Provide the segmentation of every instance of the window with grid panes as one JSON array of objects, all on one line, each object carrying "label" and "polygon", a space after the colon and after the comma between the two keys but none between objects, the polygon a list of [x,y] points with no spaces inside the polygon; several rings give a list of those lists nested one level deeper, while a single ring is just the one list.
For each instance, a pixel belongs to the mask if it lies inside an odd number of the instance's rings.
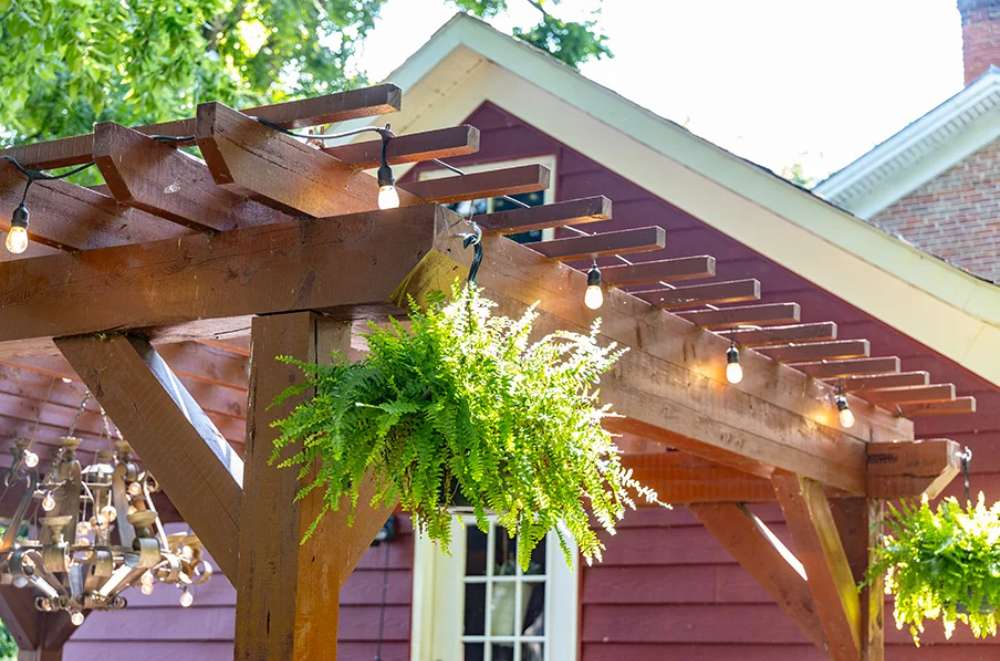
[{"label": "window with grid panes", "polygon": [[[568,661],[576,657],[577,574],[575,557],[573,567],[567,565],[556,535],[552,532],[534,550],[527,570],[521,570],[516,560],[517,542],[491,520],[487,533],[478,529],[472,516],[456,516],[453,525],[452,553],[448,556],[432,543],[418,538],[415,561],[413,649],[410,657],[438,661]],[[418,594],[428,589],[431,594]]]}]

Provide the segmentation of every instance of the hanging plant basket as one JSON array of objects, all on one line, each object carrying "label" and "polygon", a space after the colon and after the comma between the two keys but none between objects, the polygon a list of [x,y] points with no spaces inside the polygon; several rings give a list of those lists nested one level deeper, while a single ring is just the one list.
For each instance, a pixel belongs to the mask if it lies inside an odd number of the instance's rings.
[{"label": "hanging plant basket", "polygon": [[394,321],[385,329],[372,325],[368,335],[369,355],[353,365],[336,356],[333,364],[319,366],[281,358],[302,368],[306,379],[281,395],[277,402],[312,389],[314,396],[274,424],[280,432],[271,461],[283,467],[297,467],[302,485],[298,498],[320,488],[325,507],[305,536],[310,536],[325,512],[339,508],[345,497],[356,507],[362,480],[372,479],[376,488],[373,503],[398,503],[413,516],[415,527],[447,548],[450,542],[450,510],[457,506],[473,514],[485,530],[487,512],[496,515],[497,523],[518,539],[518,560],[526,567],[533,548],[553,529],[561,536],[567,530],[585,559],[600,558],[604,546],[591,526],[592,518],[610,532],[636,497],[658,503],[655,493],[636,482],[622,464],[612,437],[601,425],[611,411],[599,403],[595,386],[624,350],[598,344],[596,324],[590,334],[557,332],[531,343],[530,337],[536,312],[530,307],[519,320],[493,314],[494,305],[471,286],[454,287],[450,304],[442,295],[431,296],[424,309],[412,302],[409,328]]},{"label": "hanging plant basket", "polygon": [[869,583],[884,575],[886,592],[895,596],[894,615],[898,629],[907,625],[915,643],[919,646],[919,637],[924,631],[924,620],[941,619],[946,637],[950,638],[959,622],[966,624],[977,638],[982,638],[997,634],[996,606],[1000,605],[1000,502],[987,509],[981,492],[977,504],[968,503],[965,508],[954,498],[945,498],[935,509],[924,499],[920,505],[904,503],[898,508],[891,505],[884,542],[874,549],[874,557],[868,576]]}]

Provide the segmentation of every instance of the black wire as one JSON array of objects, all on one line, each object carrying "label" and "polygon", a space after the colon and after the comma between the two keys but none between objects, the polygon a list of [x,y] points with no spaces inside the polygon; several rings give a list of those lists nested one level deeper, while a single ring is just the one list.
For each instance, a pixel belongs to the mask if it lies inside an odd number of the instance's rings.
[{"label": "black wire", "polygon": [[333,139],[338,139],[368,132],[378,133],[383,139],[383,144],[387,138],[395,137],[388,125],[385,127],[363,127],[335,134],[311,134],[297,133],[278,124],[256,116],[258,122],[267,127],[293,137],[308,139],[328,140]]},{"label": "black wire", "polygon": [[0,158],[9,162],[24,176],[30,181],[41,180],[55,180],[64,179],[83,171],[91,167],[95,164],[93,161],[83,164],[66,172],[55,175],[47,173],[41,170],[25,167],[13,157],[4,155]]},{"label": "black wire", "polygon": [[194,135],[175,136],[171,135],[153,134],[146,136],[156,141],[167,143],[173,143],[192,142],[196,141],[196,136]]},{"label": "black wire", "polygon": [[470,235],[465,238],[463,242],[463,247],[467,248],[472,244],[474,251],[473,260],[472,260],[467,280],[469,284],[476,284],[477,275],[484,255],[482,243],[478,236],[474,235]]},{"label": "black wire", "polygon": [[385,612],[387,605],[387,596],[389,580],[389,545],[388,540],[383,543],[384,549],[383,572],[383,581],[377,643],[376,652],[374,657],[374,661],[382,661],[381,654],[384,634],[385,616]]},{"label": "black wire", "polygon": [[971,504],[971,490],[970,467],[972,456],[972,451],[967,445],[959,456],[960,456],[962,472],[963,472],[964,492],[967,505]]}]

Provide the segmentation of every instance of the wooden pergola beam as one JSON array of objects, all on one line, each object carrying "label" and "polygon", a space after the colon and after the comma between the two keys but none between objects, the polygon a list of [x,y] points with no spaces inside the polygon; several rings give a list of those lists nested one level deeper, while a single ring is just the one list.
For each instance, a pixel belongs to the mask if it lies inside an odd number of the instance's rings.
[{"label": "wooden pergola beam", "polygon": [[670,288],[662,288],[632,292],[638,297],[664,309],[671,309],[701,307],[712,304],[722,304],[739,303],[759,300],[761,296],[761,285],[757,279],[745,279]]},{"label": "wooden pergola beam", "polygon": [[116,425],[143,459],[144,464],[153,472],[169,497],[225,573],[231,577],[236,577],[243,463],[163,360],[146,341],[121,335],[109,336],[95,335],[59,338],[56,342],[58,347]]},{"label": "wooden pergola beam", "polygon": [[70,621],[68,613],[45,613],[37,611],[34,606],[35,595],[31,588],[16,588],[11,585],[0,586],[0,618],[18,647],[18,661],[61,661],[64,644],[76,627]]},{"label": "wooden pergola beam", "polygon": [[608,220],[612,218],[612,201],[603,195],[532,207],[511,209],[475,217],[485,233],[510,234]]},{"label": "wooden pergola beam", "polygon": [[416,199],[447,204],[461,201],[542,191],[549,187],[551,174],[547,167],[536,164],[531,164],[460,175],[449,176],[438,178],[404,182],[397,186],[401,191],[406,191]]},{"label": "wooden pergola beam", "polygon": [[741,504],[733,503],[690,505],[692,512],[702,524],[758,583],[774,598],[778,605],[798,626],[807,639],[822,650],[826,647],[824,632],[808,586],[802,565],[785,545],[767,528],[766,524]]},{"label": "wooden pergola beam", "polygon": [[[467,155],[478,151],[480,136],[478,128],[470,125],[457,126],[403,135],[392,138],[387,146],[387,159],[390,164],[400,164]],[[381,163],[382,139],[326,147],[321,150],[336,158],[343,163],[357,169],[377,168]]]},{"label": "wooden pergola beam", "polygon": [[859,661],[862,651],[862,624],[861,605],[851,569],[822,484],[814,480],[779,470],[772,478],[776,494],[793,537],[796,555],[804,567],[809,590],[827,642],[828,652],[835,661]]},{"label": "wooden pergola beam", "polygon": [[135,207],[195,230],[227,231],[238,227],[291,221],[294,217],[215,185],[210,172],[202,162],[169,144],[155,140],[137,131],[112,123],[100,123],[95,126],[93,155],[112,195],[120,203]]},{"label": "wooden pergola beam", "polygon": [[867,492],[869,498],[893,499],[925,496],[935,498],[959,474],[961,467],[960,444],[948,439],[928,439],[904,443],[869,443],[866,448],[868,457]]},{"label": "wooden pergola beam", "polygon": [[713,329],[727,329],[747,325],[758,325],[756,326],[787,324],[799,321],[801,312],[798,303],[776,303],[756,305],[741,306],[677,313],[678,316],[704,328]]},{"label": "wooden pergola beam", "polygon": [[825,342],[805,343],[797,343],[759,348],[758,351],[776,360],[789,363],[794,363],[807,361],[848,359],[868,356],[870,352],[870,342],[863,340],[841,340]]},{"label": "wooden pergola beam", "polygon": [[[634,477],[641,483],[657,491],[660,500],[673,505],[705,503],[770,502],[775,500],[773,489],[768,480],[682,452],[661,452],[653,454],[623,454],[623,464],[633,471]],[[637,502],[640,507],[645,502]]]},{"label": "wooden pergola beam", "polygon": [[734,342],[738,345],[752,348],[779,345],[795,342],[802,342],[835,340],[837,336],[837,325],[833,322],[815,322],[783,326],[775,326],[760,328],[741,328],[715,331],[720,335]]},{"label": "wooden pergola beam", "polygon": [[[61,180],[37,181],[30,187],[26,201],[30,211],[29,235],[33,241],[60,250],[87,250],[111,246],[145,242],[179,236],[189,231],[172,223],[137,209],[130,209],[119,205],[110,197]],[[0,160],[0,229],[8,230],[12,212],[19,202],[27,180],[8,162]]]},{"label": "wooden pergola beam", "polygon": [[136,328],[166,328],[171,334],[186,335],[201,329],[246,328],[248,315],[365,305],[384,302],[433,244],[435,232],[448,232],[447,224],[458,217],[442,207],[428,205],[303,222],[285,223],[242,229],[212,236],[195,234],[165,241],[0,263],[0,299],[3,303],[4,324],[0,324],[0,356],[50,353],[52,337]]},{"label": "wooden pergola beam", "polygon": [[[394,84],[382,84],[375,86],[300,100],[242,109],[243,114],[261,118],[287,128],[297,128],[337,122],[355,118],[398,111],[401,106],[402,91]],[[93,160],[93,133],[72,137],[12,147],[1,152],[17,159],[23,166],[41,169],[48,169],[81,164]],[[186,119],[137,127],[134,129],[148,135],[167,135],[177,137],[186,137],[195,135],[196,119]],[[196,144],[191,138],[178,143],[187,146]]]},{"label": "wooden pergola beam", "polygon": [[630,254],[640,252],[647,252],[662,249],[666,244],[666,231],[660,226],[647,227],[613,231],[599,234],[556,239],[531,243],[530,247],[546,257],[568,261],[610,254]]}]

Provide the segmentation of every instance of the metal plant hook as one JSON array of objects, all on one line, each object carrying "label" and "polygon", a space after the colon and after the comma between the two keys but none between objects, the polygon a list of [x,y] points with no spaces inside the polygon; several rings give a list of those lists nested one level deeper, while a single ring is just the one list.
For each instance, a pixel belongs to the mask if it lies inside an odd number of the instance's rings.
[{"label": "metal plant hook", "polygon": [[965,446],[962,452],[960,452],[958,456],[961,462],[961,467],[963,475],[963,482],[966,504],[971,503],[970,465],[973,455],[971,448]]},{"label": "metal plant hook", "polygon": [[463,248],[473,247],[474,252],[467,279],[467,282],[472,285],[476,284],[477,275],[483,259],[482,234],[482,230],[478,223],[470,219],[469,221],[472,231],[458,235],[463,237]]}]

